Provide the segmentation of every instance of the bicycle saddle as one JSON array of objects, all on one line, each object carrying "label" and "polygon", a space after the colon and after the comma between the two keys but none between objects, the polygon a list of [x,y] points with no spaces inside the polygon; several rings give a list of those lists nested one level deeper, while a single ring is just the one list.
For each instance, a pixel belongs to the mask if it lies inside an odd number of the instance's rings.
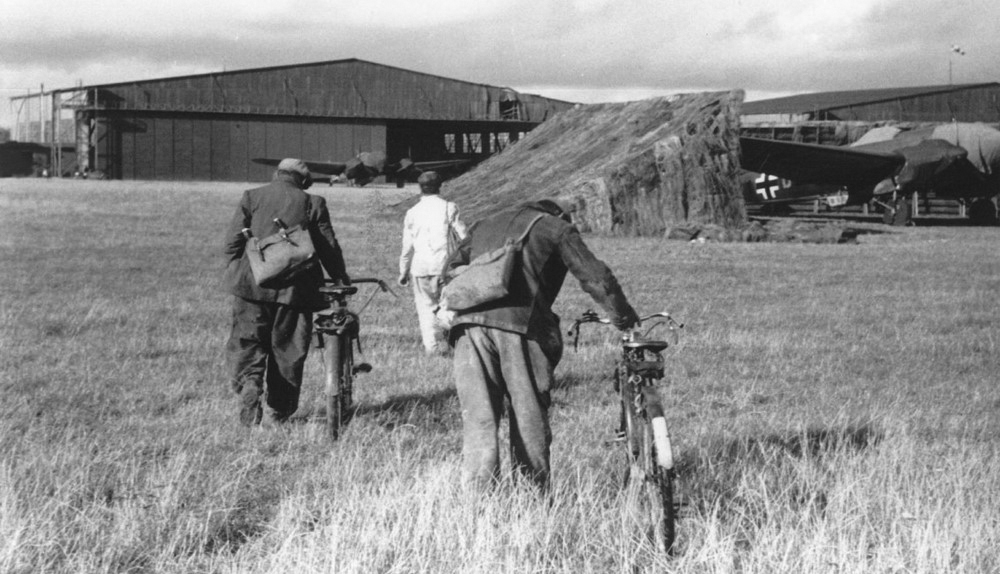
[{"label": "bicycle saddle", "polygon": [[352,295],[358,292],[358,288],[355,286],[327,285],[329,286],[323,286],[318,289],[321,294],[342,295]]},{"label": "bicycle saddle", "polygon": [[658,353],[669,347],[669,343],[664,341],[652,340],[638,340],[636,341],[630,341],[623,343],[624,347],[632,349],[640,349]]}]

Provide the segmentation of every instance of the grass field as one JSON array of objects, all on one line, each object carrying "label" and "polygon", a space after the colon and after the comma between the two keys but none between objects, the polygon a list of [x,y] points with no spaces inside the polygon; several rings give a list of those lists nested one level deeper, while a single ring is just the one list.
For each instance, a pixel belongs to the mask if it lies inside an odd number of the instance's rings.
[{"label": "grass field", "polygon": [[[613,268],[640,313],[667,308],[686,324],[680,344],[669,351],[671,384],[665,389],[680,466],[681,519],[677,557],[659,556],[622,511],[622,455],[608,444],[617,419],[607,375],[614,356],[613,333],[586,329],[578,353],[568,344],[554,393],[553,500],[544,504],[515,484],[505,484],[492,499],[474,500],[459,487],[460,418],[447,360],[422,357],[411,295],[377,296],[362,318],[362,348],[375,370],[357,380],[358,415],[339,444],[330,445],[316,423],[275,430],[240,428],[228,389],[222,353],[229,326],[229,298],[219,288],[221,235],[245,185],[0,179],[0,573],[87,572],[831,572],[1000,572],[1000,354],[1000,228],[910,228],[862,235],[857,245],[693,244],[646,239],[588,237],[593,250]],[[396,277],[400,221],[375,216],[406,192],[323,188],[352,276]],[[556,309],[565,320],[593,305],[570,278]],[[322,374],[317,357],[307,364],[304,405],[315,404]]]}]

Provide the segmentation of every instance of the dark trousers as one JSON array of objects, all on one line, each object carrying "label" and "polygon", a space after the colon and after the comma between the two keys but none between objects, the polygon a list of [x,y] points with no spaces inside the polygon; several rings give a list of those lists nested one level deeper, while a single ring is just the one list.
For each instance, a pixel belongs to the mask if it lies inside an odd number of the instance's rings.
[{"label": "dark trousers", "polygon": [[550,446],[552,438],[548,417],[550,401],[549,389],[552,383],[554,366],[537,342],[530,340],[519,334],[476,325],[463,326],[455,342],[454,357],[454,378],[462,410],[464,475],[466,481],[477,487],[487,486],[500,478],[498,430],[505,400],[509,403],[509,430],[511,459],[515,469],[541,487],[547,487],[550,473]]},{"label": "dark trousers", "polygon": [[232,332],[226,346],[227,358],[231,369],[233,389],[248,406],[263,394],[267,405],[279,419],[293,414],[298,406],[304,366],[308,351],[313,326],[311,310],[274,303],[259,302],[233,297]]}]

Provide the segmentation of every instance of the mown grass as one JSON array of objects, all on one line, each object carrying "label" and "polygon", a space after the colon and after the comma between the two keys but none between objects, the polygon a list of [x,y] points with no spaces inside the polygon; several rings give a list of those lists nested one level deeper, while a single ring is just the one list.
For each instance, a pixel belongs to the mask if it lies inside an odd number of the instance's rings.
[{"label": "mown grass", "polygon": [[[316,423],[251,432],[237,426],[221,353],[229,326],[228,297],[219,290],[221,234],[245,185],[0,180],[0,572],[1000,572],[1000,432],[997,346],[1000,280],[997,229],[915,228],[863,235],[858,245],[690,244],[647,239],[587,238],[596,253],[614,268],[635,306],[644,311],[668,308],[686,323],[680,344],[669,352],[671,430],[678,448],[682,522],[677,556],[659,556],[623,510],[621,455],[608,443],[617,416],[607,378],[614,355],[611,333],[585,329],[578,352],[568,343],[554,395],[553,498],[544,503],[511,482],[483,501],[460,489],[460,418],[447,361],[422,357],[410,295],[377,296],[363,317],[363,351],[376,370],[357,381],[358,414],[342,441],[331,446]],[[400,222],[376,216],[403,195],[391,189],[361,191],[323,188],[353,276],[395,277]],[[556,309],[566,319],[593,305],[570,278]],[[310,358],[303,404],[315,403],[322,369]]]}]

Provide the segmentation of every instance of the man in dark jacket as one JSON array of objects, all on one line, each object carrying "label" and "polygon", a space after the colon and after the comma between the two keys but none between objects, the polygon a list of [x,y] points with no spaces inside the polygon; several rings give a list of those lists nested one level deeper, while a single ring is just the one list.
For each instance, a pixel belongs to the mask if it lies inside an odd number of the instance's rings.
[{"label": "man in dark jacket", "polygon": [[[297,410],[304,366],[312,331],[312,312],[325,306],[318,289],[323,283],[323,268],[334,281],[350,283],[341,250],[334,233],[325,199],[305,192],[312,182],[309,170],[302,161],[290,158],[280,161],[271,184],[245,191],[226,234],[224,253],[228,262],[225,277],[225,287],[233,296],[232,330],[226,349],[232,375],[231,385],[240,398],[239,421],[248,426],[260,423],[263,413],[262,394],[265,398],[269,420],[283,422]],[[278,232],[274,218],[282,220],[289,228],[298,225],[307,226],[322,269],[316,263],[285,286],[272,289],[258,286],[254,280],[246,254],[249,236],[263,238]]]},{"label": "man in dark jacket", "polygon": [[464,474],[467,481],[482,487],[497,481],[499,474],[498,426],[505,397],[510,401],[509,420],[512,461],[516,469],[543,488],[548,485],[551,435],[548,419],[549,393],[553,380],[553,372],[563,353],[559,318],[551,309],[569,270],[579,281],[581,286],[610,316],[616,327],[623,330],[633,327],[639,320],[610,269],[592,254],[560,206],[545,199],[505,211],[477,223],[448,266],[463,264],[481,254],[501,246],[507,238],[518,238],[539,214],[543,214],[525,240],[518,269],[513,274],[509,296],[456,314],[450,336],[454,344],[454,378],[462,409]]}]

